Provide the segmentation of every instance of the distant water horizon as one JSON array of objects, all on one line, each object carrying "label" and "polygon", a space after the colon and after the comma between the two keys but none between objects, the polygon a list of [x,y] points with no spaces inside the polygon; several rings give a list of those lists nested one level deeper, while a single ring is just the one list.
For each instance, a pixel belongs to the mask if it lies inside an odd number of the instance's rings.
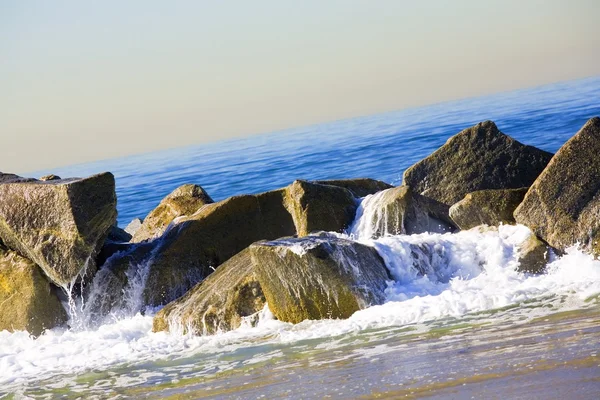
[{"label": "distant water horizon", "polygon": [[451,136],[468,127],[485,120],[493,120],[501,131],[524,143],[555,153],[560,146],[580,129],[587,119],[600,115],[600,104],[594,101],[600,97],[600,76],[451,101],[282,130],[239,138],[151,152],[124,157],[37,171],[25,175],[37,177],[49,173],[65,177],[90,175],[98,172],[109,171],[115,174],[118,200],[119,226],[125,226],[134,218],[143,218],[168,194],[177,187],[186,183],[200,184],[216,201],[243,193],[257,193],[285,186],[296,179],[335,179],[368,177],[382,180],[394,185],[401,184],[403,170],[437,149]]}]

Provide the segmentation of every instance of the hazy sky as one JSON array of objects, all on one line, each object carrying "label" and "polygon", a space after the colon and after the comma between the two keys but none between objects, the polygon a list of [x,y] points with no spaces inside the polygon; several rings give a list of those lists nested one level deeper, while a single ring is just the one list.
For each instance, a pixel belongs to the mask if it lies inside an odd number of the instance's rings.
[{"label": "hazy sky", "polygon": [[600,0],[441,1],[322,1],[40,1],[0,1],[0,171],[21,173],[46,168],[265,132],[314,123],[600,74]]}]

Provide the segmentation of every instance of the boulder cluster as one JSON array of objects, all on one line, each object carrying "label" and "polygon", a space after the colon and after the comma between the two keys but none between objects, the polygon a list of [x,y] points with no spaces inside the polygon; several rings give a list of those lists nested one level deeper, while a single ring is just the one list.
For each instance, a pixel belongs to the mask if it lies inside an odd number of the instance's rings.
[{"label": "boulder cluster", "polygon": [[[520,270],[529,273],[542,273],[551,250],[558,253],[575,244],[600,257],[600,161],[594,157],[600,150],[600,118],[592,118],[555,155],[520,143],[499,131],[494,122],[484,121],[453,136],[441,148],[405,171],[401,187],[370,179],[315,181],[298,180],[284,188],[254,195],[238,195],[216,202],[198,185],[186,184],[173,191],[143,220],[135,220],[123,230],[116,226],[116,199],[114,175],[105,173],[85,178],[62,179],[51,174],[38,180],[0,173],[0,330],[26,330],[34,335],[67,323],[66,294],[84,296],[91,280],[103,281],[103,295],[91,297],[87,305],[100,317],[123,305],[127,284],[138,273],[144,272],[143,306],[165,306],[154,316],[154,331],[177,330],[207,335],[255,323],[267,303],[274,318],[295,324],[306,319],[346,318],[359,309],[383,302],[386,285],[391,278],[383,260],[373,248],[328,232],[348,232],[359,210],[360,198],[378,203],[372,214],[362,216],[370,225],[369,236],[442,232],[519,223],[528,226],[534,234],[520,247]],[[77,283],[81,293],[72,292]]]}]

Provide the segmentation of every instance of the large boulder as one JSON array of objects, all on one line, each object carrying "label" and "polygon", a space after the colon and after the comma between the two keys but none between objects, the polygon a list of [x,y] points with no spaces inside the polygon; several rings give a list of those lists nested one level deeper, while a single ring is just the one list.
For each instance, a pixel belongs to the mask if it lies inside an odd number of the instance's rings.
[{"label": "large boulder", "polygon": [[353,194],[350,190],[337,186],[318,184],[300,180],[297,180],[285,188],[285,206],[292,216],[298,236],[304,236],[316,231],[332,231],[341,232],[349,226],[354,219],[357,207],[357,202]]},{"label": "large boulder", "polygon": [[589,248],[596,256],[600,255],[600,157],[600,118],[596,117],[589,120],[580,131],[563,145],[530,188],[523,201],[514,213],[516,221],[529,227],[534,233],[552,246],[561,250],[578,243]]},{"label": "large boulder", "polygon": [[467,230],[479,225],[485,225],[496,226],[500,224],[514,224],[515,220],[513,216],[513,212],[522,201],[528,189],[529,188],[521,188],[517,189],[505,189],[485,190],[477,191],[467,194],[464,199],[456,203],[450,208],[449,213],[450,217],[453,221],[460,229]]},{"label": "large boulder", "polygon": [[357,178],[355,179],[327,180],[312,181],[313,183],[334,186],[342,187],[351,191],[354,195],[356,197],[360,198],[387,189],[392,188],[393,186],[382,181],[369,178]]},{"label": "large boulder", "polygon": [[487,189],[514,189],[530,186],[552,158],[552,154],[531,146],[524,145],[499,131],[493,121],[485,121],[463,131],[452,137],[441,147],[429,156],[407,169],[403,177],[403,184],[410,186],[417,192],[444,203],[451,205],[457,202],[470,192]]},{"label": "large boulder", "polygon": [[35,336],[39,335],[45,330],[64,324],[67,320],[67,315],[57,295],[58,288],[52,285],[37,266],[31,261],[0,245],[0,330],[25,330]]},{"label": "large boulder", "polygon": [[195,213],[198,209],[207,204],[213,203],[212,199],[201,186],[193,184],[186,184],[177,188],[163,199],[157,207],[148,214],[139,228],[133,235],[132,242],[139,242],[152,239],[162,235],[170,224],[175,218]]},{"label": "large boulder", "polygon": [[187,332],[204,335],[237,329],[245,319],[251,324],[255,323],[257,314],[263,309],[266,301],[255,272],[255,265],[252,259],[249,249],[245,249],[224,263],[210,276],[189,291],[182,297],[170,303],[158,312],[153,321],[153,328],[155,332],[165,330]]},{"label": "large boulder", "polygon": [[117,215],[116,208],[115,181],[112,173],[105,173],[82,179],[77,178],[47,181],[22,181],[16,180],[0,183],[0,237],[7,246],[36,263],[53,282],[60,286],[66,286],[74,281],[85,269],[88,273],[95,271],[95,257],[116,220]]},{"label": "large boulder", "polygon": [[293,219],[284,206],[285,190],[281,189],[256,195],[245,195],[235,196],[222,201],[204,206],[193,215],[180,218],[165,233],[158,241],[153,260],[153,270],[175,269],[199,271],[202,277],[208,276],[219,265],[251,244],[259,240],[267,240],[296,234]]},{"label": "large boulder", "polygon": [[276,318],[284,322],[298,323],[304,320],[347,318],[357,311],[372,305],[384,303],[386,282],[391,279],[383,261],[375,249],[352,241],[328,236],[311,236],[304,238],[292,238],[252,244],[250,250],[256,271],[256,275],[271,311]]},{"label": "large boulder", "polygon": [[359,215],[350,232],[356,237],[362,239],[374,238],[387,235],[408,234],[415,234],[427,232],[434,233],[443,233],[455,231],[455,227],[448,214],[449,207],[445,204],[416,193],[409,186],[401,186],[385,190],[364,199],[359,210]]}]

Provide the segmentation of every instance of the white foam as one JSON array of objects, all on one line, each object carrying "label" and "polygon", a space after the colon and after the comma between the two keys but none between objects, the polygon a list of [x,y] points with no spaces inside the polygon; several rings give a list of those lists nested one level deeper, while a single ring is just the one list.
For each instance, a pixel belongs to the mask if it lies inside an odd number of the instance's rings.
[{"label": "white foam", "polygon": [[[149,360],[183,357],[198,353],[222,353],[261,342],[292,343],[305,339],[330,337],[369,329],[400,326],[495,309],[527,301],[551,297],[562,309],[584,307],[586,299],[600,294],[600,261],[574,248],[568,250],[567,254],[551,263],[546,274],[535,276],[516,272],[518,245],[531,234],[524,226],[502,226],[497,231],[481,232],[466,231],[455,234],[433,234],[390,236],[363,242],[376,248],[385,260],[394,278],[387,288],[387,303],[359,311],[346,320],[307,321],[294,325],[274,320],[268,309],[263,311],[256,327],[246,324],[234,331],[206,337],[151,332],[152,315],[131,315],[115,322],[107,323],[97,328],[80,331],[54,329],[34,340],[25,332],[0,332],[0,388],[24,384],[29,380],[61,374],[72,374],[91,369],[104,369],[117,364],[143,362]],[[425,275],[418,274],[414,266],[412,252],[416,249],[421,251],[417,256]],[[538,312],[551,312],[545,307],[540,307]]]}]

